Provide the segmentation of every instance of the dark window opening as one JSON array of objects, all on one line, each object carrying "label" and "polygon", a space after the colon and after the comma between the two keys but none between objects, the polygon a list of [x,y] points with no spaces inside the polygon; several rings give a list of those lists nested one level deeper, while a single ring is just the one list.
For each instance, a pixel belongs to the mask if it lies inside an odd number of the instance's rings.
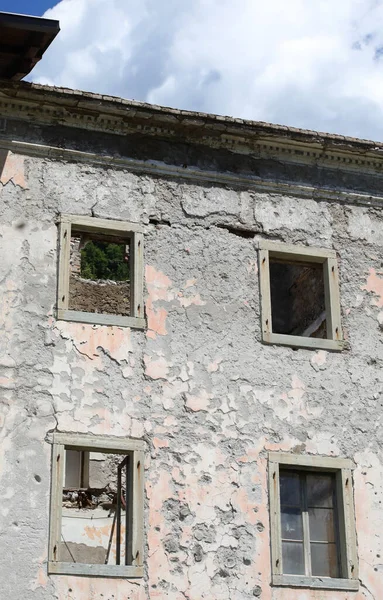
[{"label": "dark window opening", "polygon": [[[89,452],[65,449],[65,475],[62,499],[62,515],[61,540],[59,553],[61,562],[88,564],[131,565],[133,560],[131,547],[132,541],[132,463],[130,454],[124,456],[97,452]],[[82,476],[85,471],[87,480]],[[78,482],[78,486],[73,485]]]},{"label": "dark window opening", "polygon": [[282,334],[327,339],[324,276],[323,263],[301,263],[283,260],[270,256],[270,284],[271,298],[272,332]]},{"label": "dark window opening", "polygon": [[129,239],[112,238],[101,234],[97,235],[91,235],[74,231],[71,238],[70,254],[69,303],[67,307],[71,310],[86,312],[130,316],[130,298],[131,294],[130,277],[130,250]]},{"label": "dark window opening", "polygon": [[335,475],[300,471],[280,470],[281,537],[282,543],[282,565],[284,574],[288,574],[336,578],[340,576],[339,555],[339,536],[338,532],[335,487]]}]

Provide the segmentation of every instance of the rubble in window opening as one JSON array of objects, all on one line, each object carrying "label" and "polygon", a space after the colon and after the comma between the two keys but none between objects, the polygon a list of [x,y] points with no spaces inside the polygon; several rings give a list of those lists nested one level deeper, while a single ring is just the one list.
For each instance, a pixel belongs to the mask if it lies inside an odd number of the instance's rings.
[{"label": "rubble in window opening", "polygon": [[[125,521],[127,503],[126,470],[121,468],[121,482],[119,486],[117,473],[119,465],[123,463],[126,457],[122,455],[105,454],[98,452],[66,451],[66,458],[71,457],[70,469],[66,469],[62,498],[62,515],[60,561],[88,564],[125,564],[125,537],[126,532]],[[75,459],[77,454],[78,464],[84,464],[84,454],[89,481],[85,481],[85,486],[76,488],[66,486],[68,481],[73,481],[73,475],[76,470]],[[117,540],[118,522],[120,518],[120,541]],[[120,493],[120,502],[117,501]]]},{"label": "rubble in window opening", "polygon": [[74,231],[71,239],[70,252],[69,310],[126,316],[130,316],[130,252],[129,239],[112,238],[101,234],[93,235]]}]

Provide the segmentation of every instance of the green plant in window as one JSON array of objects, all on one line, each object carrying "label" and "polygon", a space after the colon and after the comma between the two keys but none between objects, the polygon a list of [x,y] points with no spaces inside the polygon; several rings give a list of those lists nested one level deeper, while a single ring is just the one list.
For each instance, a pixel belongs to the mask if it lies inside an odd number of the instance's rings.
[{"label": "green plant in window", "polygon": [[96,280],[100,279],[118,281],[126,281],[130,279],[129,266],[129,260],[125,250],[125,245],[98,241],[89,241],[81,251],[81,276],[87,279]]}]

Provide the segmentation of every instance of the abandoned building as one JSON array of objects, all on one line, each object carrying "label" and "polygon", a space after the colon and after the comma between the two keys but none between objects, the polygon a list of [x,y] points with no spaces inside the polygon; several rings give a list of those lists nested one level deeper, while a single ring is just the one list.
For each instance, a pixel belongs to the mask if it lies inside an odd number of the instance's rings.
[{"label": "abandoned building", "polygon": [[[48,600],[251,600],[383,600],[383,219],[383,144],[226,117],[184,111],[89,93],[26,83],[19,80],[33,65],[12,61],[10,48],[0,64],[0,230],[1,334],[0,338],[1,436],[1,598]],[[58,25],[42,23],[33,43],[43,51]],[[32,38],[19,32],[18,48]]]}]

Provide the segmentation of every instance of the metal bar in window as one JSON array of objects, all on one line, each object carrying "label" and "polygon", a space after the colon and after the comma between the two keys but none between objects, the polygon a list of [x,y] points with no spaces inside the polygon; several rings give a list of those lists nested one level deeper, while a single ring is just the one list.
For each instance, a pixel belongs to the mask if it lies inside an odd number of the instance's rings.
[{"label": "metal bar in window", "polygon": [[272,571],[274,576],[283,574],[282,555],[281,528],[280,499],[280,480],[279,463],[276,461],[269,461],[269,486],[270,508],[271,544]]},{"label": "metal bar in window", "polygon": [[121,491],[122,493],[121,484],[121,465],[119,465],[117,471],[117,501],[116,512],[117,516],[116,521],[116,565],[120,565],[121,555],[121,551],[120,547],[121,541]]},{"label": "metal bar in window", "polygon": [[[122,504],[124,504],[125,512],[125,516],[127,513],[127,498],[124,499],[122,493],[122,472],[124,467],[126,467],[127,479],[128,481],[128,468],[129,456],[125,456],[125,457],[119,464],[117,470],[117,521],[116,544],[116,564],[119,565],[121,564],[121,516]],[[127,531],[125,528],[125,565],[126,563],[126,543]],[[126,523],[126,515],[125,517],[125,525]]]},{"label": "metal bar in window", "polygon": [[306,474],[300,474],[301,485],[302,495],[302,511],[303,533],[304,554],[305,562],[305,572],[307,576],[311,576],[311,560],[310,543],[309,526],[309,522],[307,500],[307,491]]},{"label": "metal bar in window", "polygon": [[336,545],[337,567],[337,577],[341,577],[345,575],[342,574],[341,551],[340,536],[340,525],[338,501],[336,479],[335,475],[333,478],[333,496],[334,518],[334,526],[335,530],[334,533],[334,537]]},{"label": "metal bar in window", "polygon": [[109,560],[110,553],[111,551],[113,538],[116,521],[117,511],[115,511],[113,519],[111,531],[109,540],[108,545],[107,551],[105,559],[105,564],[108,564]]},{"label": "metal bar in window", "polygon": [[130,503],[129,492],[130,470],[130,458],[128,455],[125,460],[125,565],[128,565],[130,563],[130,559],[128,549],[129,545],[128,543],[129,521],[129,509]]}]

